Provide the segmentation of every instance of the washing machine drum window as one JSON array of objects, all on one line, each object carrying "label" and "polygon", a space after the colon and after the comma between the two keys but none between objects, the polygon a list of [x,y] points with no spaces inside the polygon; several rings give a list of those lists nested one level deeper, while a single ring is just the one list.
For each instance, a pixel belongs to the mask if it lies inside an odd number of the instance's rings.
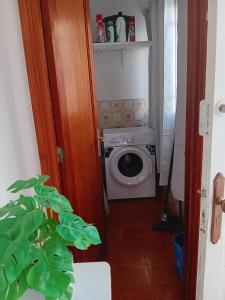
[{"label": "washing machine drum window", "polygon": [[127,147],[116,152],[112,156],[110,162],[110,171],[114,179],[118,181],[121,184],[125,185],[134,186],[143,182],[149,175],[149,174],[153,172],[153,167],[152,160],[148,151],[143,149]]},{"label": "washing machine drum window", "polygon": [[119,159],[118,164],[118,168],[122,175],[129,177],[134,177],[140,174],[143,168],[143,162],[141,158],[137,154],[131,153],[126,153]]}]

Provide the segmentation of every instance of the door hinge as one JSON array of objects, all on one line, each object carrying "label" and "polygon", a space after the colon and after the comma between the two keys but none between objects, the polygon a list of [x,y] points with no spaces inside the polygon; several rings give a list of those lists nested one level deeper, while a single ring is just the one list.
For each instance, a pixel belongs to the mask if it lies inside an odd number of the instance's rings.
[{"label": "door hinge", "polygon": [[57,146],[57,153],[59,162],[63,163],[64,161],[65,154],[64,153],[64,149],[61,147]]},{"label": "door hinge", "polygon": [[200,101],[199,118],[199,135],[203,136],[208,135],[209,131],[209,105],[205,100],[201,100],[203,101]]}]

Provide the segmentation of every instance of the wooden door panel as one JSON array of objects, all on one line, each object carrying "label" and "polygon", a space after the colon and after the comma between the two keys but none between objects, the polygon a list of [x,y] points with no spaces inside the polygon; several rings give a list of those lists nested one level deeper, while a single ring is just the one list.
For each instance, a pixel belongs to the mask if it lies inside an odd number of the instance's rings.
[{"label": "wooden door panel", "polygon": [[45,47],[43,34],[41,10],[39,0],[18,0],[18,6],[19,10],[22,33],[28,78],[31,100],[38,144],[39,155],[42,174],[50,175],[49,185],[53,185],[57,187],[61,193],[62,190],[61,179],[56,150],[56,138],[54,122],[52,112],[51,94],[49,86],[47,63],[46,62]]},{"label": "wooden door panel", "polygon": [[[87,24],[85,18],[85,2],[82,0],[42,0],[42,13],[50,82],[53,100],[53,104],[57,139],[59,145],[63,147],[65,152],[65,159],[61,166],[64,191],[70,200],[75,210],[80,215],[88,222],[96,224],[101,233],[103,230],[103,212],[102,189],[102,183],[98,153],[97,142],[95,109],[94,105],[94,86],[91,80],[91,67],[92,59],[89,54],[89,48],[91,46],[87,37]],[[82,256],[89,260],[95,259],[96,253],[93,247],[92,250]]]},{"label": "wooden door panel", "polygon": [[202,157],[203,145],[203,140],[198,131],[199,117],[199,104],[201,100],[205,98],[206,68],[207,44],[207,26],[208,28],[206,17],[208,9],[208,0],[201,0],[197,1],[189,0],[188,15],[188,49],[187,90],[186,134],[186,147],[185,154],[186,158],[185,167],[185,236],[185,254],[184,258],[185,280],[185,300],[194,300],[196,297],[196,286],[198,262],[198,252],[199,232],[195,228],[199,228],[200,204],[200,195],[198,191],[201,190]]}]

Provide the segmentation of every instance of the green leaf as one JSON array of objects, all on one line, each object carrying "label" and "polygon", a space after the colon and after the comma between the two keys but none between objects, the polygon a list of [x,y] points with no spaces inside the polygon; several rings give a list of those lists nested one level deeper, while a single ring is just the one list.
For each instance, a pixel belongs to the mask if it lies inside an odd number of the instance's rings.
[{"label": "green leaf", "polygon": [[35,197],[39,204],[43,206],[43,207],[50,208],[56,212],[58,212],[57,213],[66,211],[70,212],[73,211],[73,210],[70,203],[65,196],[61,195],[57,190],[55,187],[45,186],[40,185],[35,187],[35,191],[37,195]]},{"label": "green leaf", "polygon": [[84,231],[86,235],[93,245],[97,245],[101,243],[101,242],[97,228],[94,226],[86,226],[88,227],[84,227]]},{"label": "green leaf", "polygon": [[[26,197],[21,195],[19,200],[11,203],[6,207],[0,208],[0,214],[3,216],[0,220],[0,234],[4,234],[14,238],[21,234],[28,237],[41,225],[44,215],[41,209],[36,208],[35,200],[31,197]],[[4,213],[1,214],[2,209]]]},{"label": "green leaf", "polygon": [[20,195],[20,197],[16,202],[16,204],[30,211],[34,210],[37,206],[34,197],[30,197],[22,195]]},{"label": "green leaf", "polygon": [[57,299],[63,295],[71,282],[70,272],[72,271],[72,261],[73,263],[72,255],[68,249],[65,246],[62,240],[55,239],[51,239],[44,243],[43,247],[38,247],[36,246],[32,248],[31,256],[34,262],[34,264],[28,273],[27,278],[28,283],[30,287],[42,293],[47,297]]},{"label": "green leaf", "polygon": [[60,212],[59,217],[60,224],[56,226],[56,229],[60,236],[64,239],[73,243],[78,249],[83,250],[87,250],[90,245],[97,245],[101,243],[101,241],[96,227],[88,224],[81,218],[74,214],[70,213],[61,213]]},{"label": "green leaf", "polygon": [[43,211],[39,209],[37,209],[35,210],[30,212],[25,215],[19,219],[18,220],[13,226],[11,236],[14,237],[15,237],[21,234],[24,236],[28,237],[34,232],[38,229],[42,222],[43,218]]},{"label": "green leaf", "polygon": [[18,300],[24,293],[27,289],[28,288],[28,284],[26,278],[26,274],[27,274],[24,270],[21,274],[12,284],[8,285],[7,286],[4,291],[0,292],[0,299],[3,300]]},{"label": "green leaf", "polygon": [[48,176],[40,176],[39,174],[39,176],[31,178],[27,180],[19,180],[12,184],[7,190],[13,193],[16,193],[22,190],[23,190],[35,187],[35,186],[40,185],[47,181],[50,177]]},{"label": "green leaf", "polygon": [[1,244],[0,251],[0,292],[6,289],[8,284],[12,284],[18,277],[27,263],[29,256],[30,245],[28,241],[25,237],[19,237],[15,240],[11,241],[8,237],[0,236],[0,246]]},{"label": "green leaf", "polygon": [[50,237],[55,237],[55,238],[59,237],[58,232],[57,234],[56,227],[57,223],[55,219],[51,218],[50,219],[46,219],[40,227],[39,233],[39,237],[38,238],[43,241],[49,238]]},{"label": "green leaf", "polygon": [[18,205],[14,202],[12,202],[0,209],[0,235],[3,234],[10,235],[10,232],[17,219],[26,214],[26,210]]}]

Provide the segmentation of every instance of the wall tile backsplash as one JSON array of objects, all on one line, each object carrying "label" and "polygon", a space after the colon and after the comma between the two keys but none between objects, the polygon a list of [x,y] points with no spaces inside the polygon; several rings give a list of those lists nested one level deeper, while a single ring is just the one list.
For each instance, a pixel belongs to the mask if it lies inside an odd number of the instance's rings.
[{"label": "wall tile backsplash", "polygon": [[112,128],[138,127],[143,127],[148,126],[148,99],[144,98],[139,99],[135,99],[117,100],[105,100],[99,101],[99,113],[100,123],[101,129]]}]

